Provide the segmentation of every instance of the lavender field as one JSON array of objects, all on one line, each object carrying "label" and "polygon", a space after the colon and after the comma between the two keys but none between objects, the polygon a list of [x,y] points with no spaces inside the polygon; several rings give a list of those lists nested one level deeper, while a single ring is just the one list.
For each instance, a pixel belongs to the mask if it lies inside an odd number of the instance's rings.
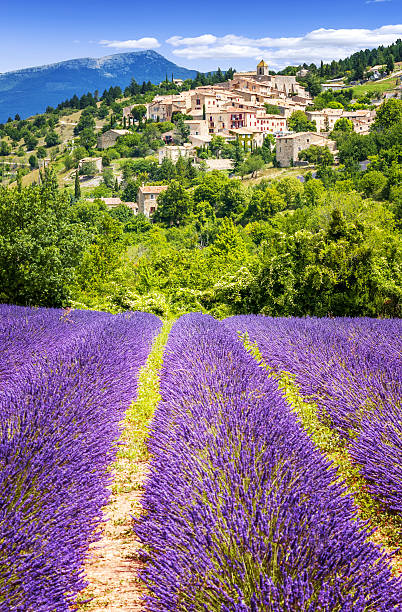
[{"label": "lavender field", "polygon": [[89,543],[96,537],[96,528],[101,518],[101,508],[108,501],[110,477],[107,470],[116,453],[116,442],[120,432],[119,422],[135,396],[138,372],[145,362],[153,339],[161,327],[161,321],[153,315],[142,313],[129,313],[121,315],[84,311],[67,312],[57,309],[34,309],[12,306],[0,306],[0,317],[0,610],[37,611],[69,610],[76,595],[86,584],[82,569]]},{"label": "lavender field", "polygon": [[[141,539],[144,565],[140,576],[148,589],[141,610],[197,612],[297,611],[306,612],[381,612],[402,610],[402,579],[396,576],[391,555],[372,539],[372,527],[360,517],[357,505],[328,457],[313,441],[277,383],[281,375],[291,376],[299,395],[315,404],[318,417],[342,441],[364,478],[370,494],[396,516],[402,514],[402,478],[401,323],[396,320],[352,319],[287,319],[240,315],[220,322],[210,316],[196,313],[182,316],[172,325],[157,382],[160,396],[148,433],[149,472],[142,497],[142,514],[134,520],[132,536]],[[85,583],[85,561],[90,543],[94,541],[109,494],[110,474],[124,415],[136,396],[139,372],[163,323],[153,315],[139,312],[116,315],[98,312],[27,308],[2,305],[0,309],[0,610],[40,611],[71,610]],[[257,347],[265,368],[244,346],[245,335]]]},{"label": "lavender field", "polygon": [[[402,583],[391,576],[389,561],[379,547],[368,541],[367,525],[358,518],[356,506],[337,479],[337,472],[313,444],[280,392],[275,379],[269,376],[244,349],[235,332],[240,329],[261,340],[266,325],[271,333],[263,347],[277,358],[276,366],[280,369],[293,363],[291,355],[279,361],[284,349],[299,351],[301,362],[312,341],[299,342],[302,334],[284,346],[284,329],[292,330],[297,322],[290,320],[271,320],[249,317],[232,319],[224,325],[209,316],[194,314],[181,317],[172,328],[161,377],[161,401],[155,415],[151,433],[151,473],[143,502],[145,514],[135,528],[146,545],[148,566],[143,574],[149,588],[148,606],[150,610],[228,611],[284,610],[332,611],[401,610]],[[380,350],[379,367],[392,352],[396,324],[384,323],[384,335],[376,334]],[[368,333],[356,341],[355,349],[367,355],[373,338],[364,343]],[[383,391],[380,410],[386,411],[386,399]],[[386,371],[394,382],[392,363]],[[389,478],[398,479],[398,465]],[[341,334],[348,325],[346,321],[339,324]],[[397,389],[389,382],[393,398]],[[310,393],[315,381],[310,380]]]},{"label": "lavender field", "polygon": [[402,324],[400,320],[351,319],[345,318],[324,319],[314,318],[300,319],[294,318],[286,319],[257,316],[237,316],[225,321],[226,326],[241,333],[247,333],[251,341],[256,343],[264,360],[276,373],[287,372],[292,375],[302,396],[316,403],[320,419],[331,427],[346,443],[352,458],[366,478],[369,489],[374,496],[392,511],[402,514]]}]

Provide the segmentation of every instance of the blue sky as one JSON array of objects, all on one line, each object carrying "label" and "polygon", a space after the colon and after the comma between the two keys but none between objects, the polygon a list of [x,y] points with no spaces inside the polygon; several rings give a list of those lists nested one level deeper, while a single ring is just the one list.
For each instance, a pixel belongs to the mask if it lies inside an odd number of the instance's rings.
[{"label": "blue sky", "polygon": [[179,65],[201,70],[232,67],[243,69],[254,66],[257,58],[263,57],[276,70],[290,63],[294,64],[345,57],[359,49],[389,44],[402,36],[401,13],[401,0],[305,0],[301,1],[285,0],[272,2],[265,0],[220,2],[215,0],[167,2],[160,0],[150,2],[91,0],[71,0],[67,3],[44,0],[38,3],[19,1],[2,0],[0,28],[0,72],[81,57],[95,57],[139,49],[153,48]]}]

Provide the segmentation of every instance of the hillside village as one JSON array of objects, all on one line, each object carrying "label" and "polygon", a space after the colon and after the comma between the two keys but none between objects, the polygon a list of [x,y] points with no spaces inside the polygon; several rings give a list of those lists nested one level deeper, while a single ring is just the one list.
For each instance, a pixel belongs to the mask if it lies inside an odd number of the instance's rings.
[{"label": "hillside village", "polygon": [[[246,158],[265,147],[276,168],[300,168],[300,181],[309,163],[302,154],[311,147],[321,147],[329,151],[335,164],[338,160],[336,144],[330,135],[340,122],[346,121],[352,130],[359,135],[368,135],[376,116],[376,107],[385,97],[401,98],[401,87],[397,77],[395,89],[369,104],[354,104],[358,108],[346,109],[337,103],[316,109],[314,97],[299,81],[309,72],[301,69],[296,75],[273,74],[265,61],[261,60],[254,71],[233,73],[232,77],[217,83],[185,89],[181,79],[172,79],[171,85],[178,93],[148,95],[148,102],[124,105],[124,98],[115,101],[110,115],[103,102],[97,102],[98,119],[89,118],[88,109],[57,120],[50,118],[56,125],[52,128],[55,137],[57,128],[60,135],[48,151],[43,149],[34,166],[30,157],[31,173],[24,177],[24,185],[40,179],[39,170],[51,164],[58,172],[64,186],[72,186],[77,171],[84,196],[87,200],[102,199],[110,208],[124,203],[135,213],[141,213],[150,219],[157,208],[158,196],[168,187],[144,175],[132,201],[118,193],[124,185],[124,174],[121,170],[130,145],[125,146],[128,139],[146,126],[155,126],[153,139],[145,153],[162,165],[165,159],[175,164],[181,159],[199,168],[224,171],[232,175],[238,172],[234,158],[235,144]],[[337,81],[324,84],[321,91],[337,94],[347,87]],[[110,195],[96,187],[107,183],[115,191]],[[73,155],[77,170],[69,171],[67,161]],[[294,123],[297,116],[305,122],[306,130]],[[251,164],[249,176],[255,176],[260,169]],[[90,128],[95,134],[88,134],[88,144],[81,138]],[[13,159],[14,171],[25,164]],[[104,168],[109,174],[109,182],[102,180]],[[177,118],[182,125],[181,134],[177,133]],[[224,147],[231,148],[232,153],[223,154]],[[60,163],[63,158],[65,163],[65,173]],[[396,75],[400,74],[401,66],[397,66]],[[119,146],[125,152],[115,153]],[[79,150],[87,156],[77,156]],[[9,145],[3,140],[3,149]],[[33,125],[39,121],[34,118]]]},{"label": "hillside village", "polygon": [[[328,108],[321,111],[309,111],[308,107],[313,104],[313,98],[297,81],[295,76],[270,75],[266,62],[260,61],[255,72],[235,73],[233,80],[207,87],[199,87],[192,91],[187,91],[175,96],[159,96],[147,105],[147,118],[156,121],[170,121],[174,112],[191,115],[193,119],[185,122],[190,128],[190,141],[195,147],[207,145],[214,134],[222,136],[227,141],[240,140],[245,148],[251,150],[255,147],[260,147],[267,134],[273,134],[277,140],[277,164],[282,167],[288,166],[297,161],[296,153],[300,144],[304,140],[302,135],[293,140],[293,150],[291,156],[286,146],[280,147],[290,142],[288,137],[291,132],[287,124],[287,120],[295,110],[306,112],[308,119],[316,122],[318,136],[312,137],[311,144],[329,144],[325,134],[332,130],[336,121],[343,117],[351,120],[355,131],[362,134],[367,133],[375,117],[375,111],[369,110],[346,111]],[[129,123],[133,106],[123,108],[123,116]],[[274,106],[277,112],[273,115],[267,112],[265,104]],[[187,150],[187,155],[191,155],[191,150]]]},{"label": "hillside village", "polygon": [[[335,108],[325,108],[321,110],[308,110],[313,104],[313,96],[297,81],[296,76],[270,74],[268,64],[261,59],[255,71],[234,73],[233,79],[210,86],[203,86],[173,95],[157,96],[146,105],[146,119],[155,122],[170,122],[175,113],[192,117],[184,122],[188,129],[188,144],[174,145],[171,133],[164,134],[165,146],[159,149],[159,164],[166,157],[175,162],[181,157],[197,161],[197,151],[207,148],[214,136],[218,136],[228,143],[239,142],[247,153],[262,146],[266,137],[271,134],[275,139],[277,167],[306,166],[307,162],[299,160],[299,153],[312,145],[327,147],[336,158],[336,144],[328,137],[338,120],[345,119],[350,121],[357,134],[368,134],[376,115],[376,109],[360,109],[351,111]],[[166,187],[144,186],[138,190],[137,203],[129,203],[132,209],[149,217],[155,212],[158,194]],[[104,150],[114,145],[118,139],[129,133],[128,127],[134,124],[132,112],[136,105],[130,105],[123,108],[122,119],[126,129],[111,129],[98,136],[98,148]],[[287,124],[294,111],[302,111],[315,126],[315,131],[295,132]],[[230,170],[232,166],[230,162],[215,168]],[[107,200],[109,205],[116,205],[116,201]],[[267,112],[267,107],[276,112]]]}]

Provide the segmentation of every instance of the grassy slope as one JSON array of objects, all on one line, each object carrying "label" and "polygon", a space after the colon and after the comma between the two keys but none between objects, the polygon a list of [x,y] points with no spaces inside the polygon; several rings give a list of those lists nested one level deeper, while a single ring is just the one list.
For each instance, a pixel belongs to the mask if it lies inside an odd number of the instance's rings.
[{"label": "grassy slope", "polygon": [[360,85],[353,87],[353,93],[354,97],[363,96],[369,92],[376,91],[383,93],[387,91],[392,91],[396,87],[397,83],[396,84],[397,79],[396,77],[392,77],[383,80],[365,83],[364,85]]}]

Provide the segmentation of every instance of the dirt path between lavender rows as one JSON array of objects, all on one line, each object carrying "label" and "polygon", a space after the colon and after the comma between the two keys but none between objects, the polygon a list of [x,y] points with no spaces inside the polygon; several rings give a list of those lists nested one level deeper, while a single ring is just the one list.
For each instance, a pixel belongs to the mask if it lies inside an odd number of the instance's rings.
[{"label": "dirt path between lavender rows", "polygon": [[141,545],[140,541],[133,532],[131,515],[139,515],[141,509],[140,502],[147,470],[147,462],[141,462],[128,466],[122,466],[119,459],[119,471],[115,472],[114,492],[109,503],[104,510],[105,520],[102,538],[90,547],[90,556],[85,568],[87,578],[89,585],[81,595],[80,599],[93,598],[91,602],[79,608],[83,610],[100,611],[116,611],[139,612],[146,609],[142,600],[145,589],[139,577],[139,571],[143,568],[138,555]]}]

